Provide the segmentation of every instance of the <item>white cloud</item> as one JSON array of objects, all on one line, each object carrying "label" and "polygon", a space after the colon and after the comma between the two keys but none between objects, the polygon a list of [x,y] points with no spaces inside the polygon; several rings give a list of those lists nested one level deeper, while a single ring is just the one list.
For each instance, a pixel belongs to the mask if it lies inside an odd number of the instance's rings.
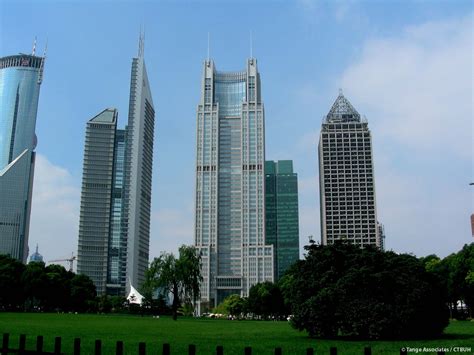
[{"label": "white cloud", "polygon": [[373,39],[364,43],[359,59],[345,70],[340,81],[345,89],[345,94],[360,112],[367,115],[374,139],[375,172],[379,219],[386,225],[387,247],[402,252],[413,252],[419,256],[435,252],[443,256],[460,249],[464,243],[470,243],[469,220],[472,206],[467,185],[469,178],[469,168],[472,164],[473,114],[473,78],[472,55],[473,48],[472,25],[473,17],[471,13],[464,18],[447,21],[434,22],[408,27],[397,37]]},{"label": "white cloud", "polygon": [[55,165],[44,156],[37,154],[36,158],[31,215],[29,240],[30,254],[38,243],[39,245],[39,251],[44,257],[46,261],[53,259],[62,259],[70,256],[72,251],[76,255],[77,247],[80,195],[80,189],[79,184],[65,168]]},{"label": "white cloud", "polygon": [[472,14],[464,18],[441,22],[434,22],[409,27],[398,37],[376,39],[366,42],[362,49],[360,58],[343,73],[341,80],[348,97],[364,109],[372,125],[376,124],[382,139],[389,139],[401,144],[407,145],[421,153],[439,151],[448,152],[465,157],[470,156],[470,146],[472,138],[471,126],[473,117],[472,82],[473,73],[472,64],[473,59],[472,54],[473,47],[472,26]]}]

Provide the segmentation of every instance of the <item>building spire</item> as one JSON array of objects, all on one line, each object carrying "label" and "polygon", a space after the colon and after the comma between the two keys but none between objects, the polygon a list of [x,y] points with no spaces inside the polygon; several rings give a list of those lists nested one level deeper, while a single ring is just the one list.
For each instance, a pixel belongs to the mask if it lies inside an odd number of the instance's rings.
[{"label": "building spire", "polygon": [[35,56],[36,50],[37,37],[35,36],[33,44],[32,53],[33,56]]},{"label": "building spire", "polygon": [[141,58],[144,56],[144,48],[145,32],[143,27],[143,30],[141,25],[140,28],[139,42],[138,53],[138,57]]},{"label": "building spire", "polygon": [[208,32],[207,45],[207,61],[210,61],[210,32]]},{"label": "building spire", "polygon": [[253,43],[252,32],[250,29],[250,58],[253,58]]}]

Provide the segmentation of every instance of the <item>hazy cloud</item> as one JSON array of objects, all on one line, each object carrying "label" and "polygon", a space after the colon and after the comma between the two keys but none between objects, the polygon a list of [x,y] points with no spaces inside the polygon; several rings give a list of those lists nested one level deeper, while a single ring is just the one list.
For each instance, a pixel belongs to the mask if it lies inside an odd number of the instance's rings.
[{"label": "hazy cloud", "polygon": [[30,228],[29,243],[30,255],[38,242],[39,246],[39,251],[44,257],[46,261],[53,259],[62,259],[70,256],[73,251],[76,255],[77,247],[80,195],[80,188],[79,184],[67,170],[51,162],[43,155],[37,154],[36,158]]}]

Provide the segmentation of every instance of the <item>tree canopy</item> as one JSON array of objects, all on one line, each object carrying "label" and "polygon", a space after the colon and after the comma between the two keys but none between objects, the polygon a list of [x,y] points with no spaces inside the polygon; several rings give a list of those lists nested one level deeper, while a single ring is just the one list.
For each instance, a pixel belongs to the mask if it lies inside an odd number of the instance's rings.
[{"label": "tree canopy", "polygon": [[199,287],[202,280],[201,271],[201,257],[194,246],[190,246],[182,245],[179,249],[179,257],[178,259],[171,253],[164,252],[157,258],[153,260],[146,274],[145,290],[149,293],[153,290],[157,289],[165,297],[172,293],[173,298],[172,309],[173,319],[177,320],[177,312],[182,303],[187,304],[196,304],[196,301],[199,296]]},{"label": "tree canopy", "polygon": [[310,336],[325,337],[345,336],[362,339],[392,339],[439,336],[447,325],[449,316],[446,305],[445,292],[435,277],[426,271],[423,263],[412,255],[399,255],[392,252],[385,252],[373,247],[360,248],[346,243],[339,243],[327,246],[321,246],[313,243],[305,248],[307,252],[305,259],[295,264],[283,279],[281,283],[286,303],[290,305],[293,314],[292,325],[300,330],[307,330]]},{"label": "tree canopy", "polygon": [[95,287],[89,277],[82,275],[77,275],[61,266],[53,264],[47,266],[42,262],[30,262],[27,266],[8,256],[0,255],[0,294],[0,309],[12,311],[24,310],[29,311],[76,311],[81,312],[93,310],[96,294]]}]

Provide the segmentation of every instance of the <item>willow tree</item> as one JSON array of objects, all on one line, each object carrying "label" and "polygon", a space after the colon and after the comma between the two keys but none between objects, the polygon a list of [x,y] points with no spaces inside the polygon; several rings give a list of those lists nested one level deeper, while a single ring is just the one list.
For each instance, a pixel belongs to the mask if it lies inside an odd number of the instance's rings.
[{"label": "willow tree", "polygon": [[201,256],[194,246],[190,246],[182,245],[179,249],[179,258],[176,258],[172,253],[162,252],[161,255],[153,260],[147,272],[146,277],[145,288],[150,289],[156,289],[166,297],[170,294],[173,296],[172,309],[173,319],[177,320],[177,310],[182,303],[187,303],[195,305],[199,296],[200,284],[202,280],[201,271]]}]

